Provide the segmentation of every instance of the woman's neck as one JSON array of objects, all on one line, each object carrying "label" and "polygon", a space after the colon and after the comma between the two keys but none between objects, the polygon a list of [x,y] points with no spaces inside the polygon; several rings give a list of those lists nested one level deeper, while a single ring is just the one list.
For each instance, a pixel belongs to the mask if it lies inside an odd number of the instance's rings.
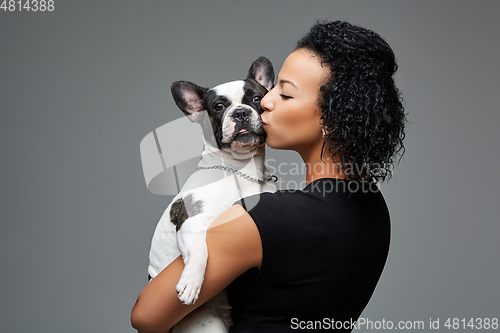
[{"label": "woman's neck", "polygon": [[321,158],[321,149],[314,149],[307,152],[309,153],[303,153],[299,152],[306,166],[306,184],[308,184],[315,180],[322,178],[332,178],[345,179],[346,175],[340,168],[341,163],[339,158],[333,159],[327,149],[324,150],[323,158]]}]

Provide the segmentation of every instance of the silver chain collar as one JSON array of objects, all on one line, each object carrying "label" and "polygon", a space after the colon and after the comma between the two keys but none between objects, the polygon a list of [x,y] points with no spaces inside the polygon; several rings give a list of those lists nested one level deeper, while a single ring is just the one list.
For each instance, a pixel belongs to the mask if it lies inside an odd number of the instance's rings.
[{"label": "silver chain collar", "polygon": [[205,167],[197,167],[196,170],[197,170],[219,169],[225,171],[230,172],[242,178],[253,182],[259,184],[261,184],[271,180],[277,181],[278,177],[275,175],[269,175],[262,179],[255,178],[245,174],[238,170],[233,168],[220,165],[213,165],[215,166]]}]

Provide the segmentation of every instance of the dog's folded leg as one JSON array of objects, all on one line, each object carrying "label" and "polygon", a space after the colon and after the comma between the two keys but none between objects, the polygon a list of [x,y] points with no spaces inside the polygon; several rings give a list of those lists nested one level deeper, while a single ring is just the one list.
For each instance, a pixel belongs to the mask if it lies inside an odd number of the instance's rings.
[{"label": "dog's folded leg", "polygon": [[208,225],[212,219],[207,220],[207,217],[202,214],[193,217],[186,220],[177,234],[178,245],[183,258],[185,266],[178,283],[176,289],[180,301],[187,305],[194,304],[198,298],[204,278],[204,275],[208,257],[208,252],[206,242],[206,227],[200,227],[200,225]]}]

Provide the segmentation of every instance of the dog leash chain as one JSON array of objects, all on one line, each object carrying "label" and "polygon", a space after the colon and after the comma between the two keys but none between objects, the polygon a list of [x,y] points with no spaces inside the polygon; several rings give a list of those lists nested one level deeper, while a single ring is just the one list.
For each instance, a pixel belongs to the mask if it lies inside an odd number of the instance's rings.
[{"label": "dog leash chain", "polygon": [[241,177],[242,178],[256,183],[261,184],[268,181],[273,180],[276,182],[278,178],[276,175],[269,175],[262,179],[254,178],[250,176],[245,174],[238,170],[233,168],[220,165],[213,165],[215,166],[205,167],[197,167],[196,170],[197,170],[219,169],[225,171],[230,172]]}]

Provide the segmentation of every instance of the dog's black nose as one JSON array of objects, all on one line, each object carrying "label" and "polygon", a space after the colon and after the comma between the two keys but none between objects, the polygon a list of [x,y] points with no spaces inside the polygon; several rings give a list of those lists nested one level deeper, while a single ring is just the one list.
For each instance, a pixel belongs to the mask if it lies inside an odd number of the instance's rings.
[{"label": "dog's black nose", "polygon": [[242,122],[247,122],[250,120],[249,117],[251,112],[247,109],[238,109],[233,113],[233,117],[235,120],[239,120]]}]

